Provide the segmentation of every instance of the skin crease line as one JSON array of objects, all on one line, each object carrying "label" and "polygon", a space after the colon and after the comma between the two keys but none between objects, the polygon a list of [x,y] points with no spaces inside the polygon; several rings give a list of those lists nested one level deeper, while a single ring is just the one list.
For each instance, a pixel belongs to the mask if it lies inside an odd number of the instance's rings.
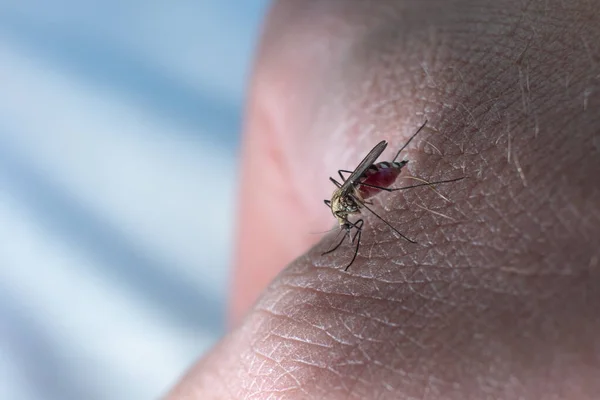
[{"label": "skin crease line", "polygon": [[[600,384],[600,139],[600,1],[516,0],[379,1],[276,0],[267,19],[250,84],[242,155],[238,234],[231,289],[231,331],[182,378],[166,399],[525,399],[599,399]],[[380,159],[387,160],[426,119],[428,127],[406,148],[408,163],[401,174],[431,181],[467,176],[464,180],[436,187],[441,196],[427,188],[380,194],[372,207],[416,245],[393,235],[382,221],[365,214],[359,254],[349,270],[343,271],[351,256],[346,250],[323,256],[337,232],[331,232],[322,239],[308,233],[333,227],[331,211],[322,205],[333,189],[328,177],[340,169],[351,169],[382,139],[390,144]],[[398,178],[397,185],[414,184],[414,180]]]}]

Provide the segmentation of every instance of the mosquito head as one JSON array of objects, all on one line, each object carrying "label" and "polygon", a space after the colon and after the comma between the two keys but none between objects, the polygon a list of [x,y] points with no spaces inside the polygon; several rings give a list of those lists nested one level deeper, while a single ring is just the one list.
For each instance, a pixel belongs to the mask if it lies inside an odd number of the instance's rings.
[{"label": "mosquito head", "polygon": [[360,205],[352,195],[345,193],[340,190],[336,190],[332,195],[331,204],[331,211],[334,216],[338,221],[342,228],[347,229],[347,225],[350,226],[348,220],[348,216],[351,215],[360,213]]}]

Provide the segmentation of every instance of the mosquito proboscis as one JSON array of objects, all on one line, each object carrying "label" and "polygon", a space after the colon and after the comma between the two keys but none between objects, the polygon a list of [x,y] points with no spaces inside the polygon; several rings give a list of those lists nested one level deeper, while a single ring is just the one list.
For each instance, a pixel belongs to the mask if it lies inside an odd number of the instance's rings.
[{"label": "mosquito proboscis", "polygon": [[[349,221],[349,216],[361,214],[363,208],[367,210],[405,240],[414,244],[418,243],[400,232],[387,221],[368,206],[374,204],[367,200],[383,191],[391,192],[444,183],[454,182],[463,179],[463,177],[447,180],[417,184],[398,188],[390,188],[400,174],[402,168],[407,164],[408,160],[397,162],[396,160],[400,154],[426,125],[427,121],[416,131],[398,151],[392,161],[375,163],[388,145],[385,140],[378,143],[363,159],[353,171],[345,170],[338,170],[342,183],[330,177],[336,188],[332,195],[331,200],[324,200],[325,204],[330,208],[333,215],[338,220],[343,237],[334,247],[322,254],[323,255],[331,253],[338,249],[348,237],[352,246],[356,243],[353,256],[350,262],[343,270],[347,271],[358,255],[364,222],[362,217],[355,222]],[[346,179],[343,173],[350,174]]]}]

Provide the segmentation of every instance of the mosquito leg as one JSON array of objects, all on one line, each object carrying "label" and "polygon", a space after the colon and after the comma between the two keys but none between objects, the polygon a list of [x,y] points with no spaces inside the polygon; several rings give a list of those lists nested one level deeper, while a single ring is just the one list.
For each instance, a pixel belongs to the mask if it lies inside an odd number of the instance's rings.
[{"label": "mosquito leg", "polygon": [[429,186],[437,184],[448,183],[458,181],[462,179],[464,179],[464,177],[460,177],[462,178],[458,178],[449,180],[440,181],[425,183],[398,188],[389,188],[373,185],[360,182],[355,183],[359,185],[370,187],[390,192],[408,189],[425,186]]},{"label": "mosquito leg", "polygon": [[[346,238],[348,235],[349,237],[349,230],[347,230],[342,238],[336,246],[329,250],[321,254],[323,256],[331,253],[338,249],[342,244]],[[341,234],[341,231],[340,232]]]},{"label": "mosquito leg", "polygon": [[354,171],[344,170],[338,170],[338,173],[342,180],[342,182],[345,182],[346,179],[345,178],[342,174],[343,173],[348,173],[350,174]]},{"label": "mosquito leg", "polygon": [[[393,189],[392,189],[385,187],[369,184],[360,182],[356,182],[357,185],[359,185],[374,188],[390,192],[395,190],[399,190],[403,188]],[[418,185],[416,186],[421,186],[425,184],[420,184],[422,185]],[[408,186],[407,188],[409,188]]]},{"label": "mosquito leg", "polygon": [[[352,226],[354,228],[358,230],[359,231],[363,230],[362,229],[363,223],[362,224],[362,219],[360,220],[358,220],[356,224],[355,222],[354,224],[348,221]],[[360,221],[360,226],[358,226],[358,224]]]},{"label": "mosquito leg", "polygon": [[392,162],[394,162],[402,151],[403,150],[404,150],[419,132],[424,128],[428,121],[426,120],[423,124],[408,140],[397,153],[395,157],[393,158]]},{"label": "mosquito leg", "polygon": [[329,179],[339,188],[343,187],[342,186],[342,184],[341,184],[333,178],[331,176]]},{"label": "mosquito leg", "polygon": [[[359,250],[361,237],[362,235],[362,229],[358,229],[357,231],[352,238],[351,241],[352,245],[356,240],[356,245],[353,257],[349,264],[345,267],[344,271],[347,271],[351,265],[352,265],[356,258]],[[362,228],[363,224],[364,223],[362,219],[356,222],[356,227],[360,222],[360,228]]]},{"label": "mosquito leg", "polygon": [[329,200],[324,200],[324,204],[328,207],[331,208],[331,201]]},{"label": "mosquito leg", "polygon": [[354,225],[354,226],[357,230],[357,232],[354,236],[351,242],[352,243],[354,243],[354,239],[355,241],[357,234],[358,236],[358,232],[361,232],[363,227],[364,223],[363,219],[359,219]]},{"label": "mosquito leg", "polygon": [[430,186],[438,184],[449,183],[458,181],[463,179],[466,177],[462,177],[458,178],[447,180],[432,182],[424,183],[405,187],[397,188],[388,188],[387,190],[391,192],[401,190],[424,186]]},{"label": "mosquito leg", "polygon": [[361,204],[369,211],[388,226],[391,229],[399,235],[406,240],[411,243],[416,244],[417,242],[407,237],[395,228],[388,222],[383,218],[380,216],[373,210],[369,207],[362,201],[359,200],[354,197],[355,200]]},{"label": "mosquito leg", "polygon": [[362,228],[362,223],[359,228],[358,223],[360,221],[362,221],[362,219],[357,221],[357,223],[353,223],[347,219],[348,218],[341,215],[345,213],[339,211],[334,214],[336,217],[337,218],[343,218],[344,223],[350,225],[351,228],[356,228],[354,229],[361,230]]}]

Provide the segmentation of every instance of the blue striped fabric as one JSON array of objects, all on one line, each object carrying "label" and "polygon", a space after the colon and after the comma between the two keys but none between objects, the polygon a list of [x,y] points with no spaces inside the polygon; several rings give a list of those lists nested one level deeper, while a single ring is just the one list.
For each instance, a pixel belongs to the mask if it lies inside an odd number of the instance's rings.
[{"label": "blue striped fabric", "polygon": [[0,276],[0,399],[89,400],[99,399],[124,400],[158,398],[224,332],[224,314],[233,229],[234,191],[243,93],[267,0],[233,0],[150,2],[144,0],[66,1],[19,0],[0,3]]}]

